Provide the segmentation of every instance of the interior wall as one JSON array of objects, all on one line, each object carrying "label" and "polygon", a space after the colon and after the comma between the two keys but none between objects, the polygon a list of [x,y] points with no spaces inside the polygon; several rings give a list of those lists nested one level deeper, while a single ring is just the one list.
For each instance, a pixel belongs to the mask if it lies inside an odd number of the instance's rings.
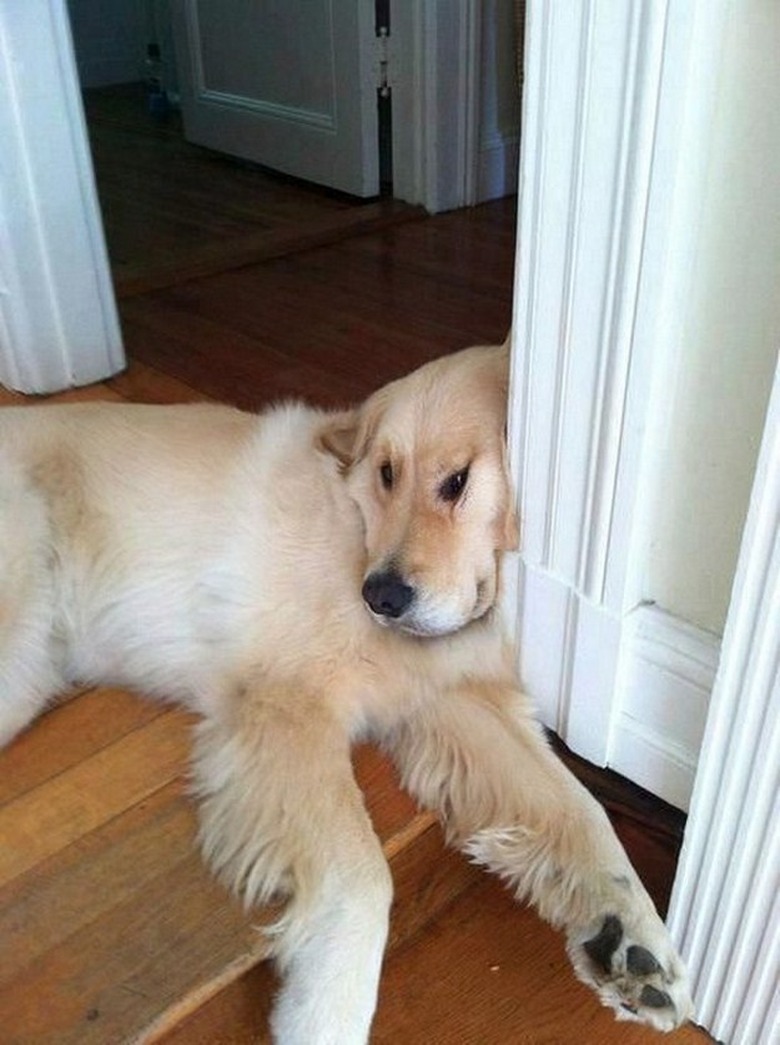
[{"label": "interior wall", "polygon": [[670,353],[670,373],[662,391],[652,480],[648,500],[649,521],[640,589],[642,598],[705,629],[722,634],[780,338],[780,122],[777,118],[777,99],[780,95],[780,6],[764,0],[749,0],[731,7],[721,61],[698,235],[691,261],[690,284],[678,343]]}]

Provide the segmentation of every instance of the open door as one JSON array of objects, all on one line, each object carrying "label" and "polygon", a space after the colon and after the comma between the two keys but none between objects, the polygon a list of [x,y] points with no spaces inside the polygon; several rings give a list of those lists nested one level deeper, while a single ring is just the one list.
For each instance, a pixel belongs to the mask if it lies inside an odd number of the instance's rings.
[{"label": "open door", "polygon": [[379,194],[377,87],[374,69],[375,35],[374,4],[359,0],[211,0],[173,0],[174,33],[185,136],[194,143],[262,164],[275,170],[361,197]]}]

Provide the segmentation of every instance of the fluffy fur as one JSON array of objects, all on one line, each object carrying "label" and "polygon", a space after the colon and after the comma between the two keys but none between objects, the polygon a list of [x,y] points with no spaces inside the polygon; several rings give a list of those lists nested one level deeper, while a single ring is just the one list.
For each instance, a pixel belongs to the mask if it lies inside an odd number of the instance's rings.
[{"label": "fluffy fur", "polygon": [[496,608],[502,554],[516,543],[517,529],[505,459],[507,352],[505,347],[471,349],[435,362],[382,389],[354,411],[332,414],[293,404],[255,416],[216,406],[167,407],[84,405],[7,408],[0,412],[0,743],[8,743],[52,698],[75,683],[116,684],[182,703],[201,714],[193,755],[203,851],[211,868],[250,905],[281,899],[288,901],[272,935],[285,982],[272,1019],[281,1045],[356,1045],[368,1040],[387,929],[392,882],[350,767],[350,745],[357,737],[372,737],[394,757],[406,786],[420,802],[439,811],[451,842],[504,879],[555,925],[564,929],[576,973],[621,1014],[669,1030],[691,1013],[685,975],[661,922],[600,808],[551,754],[519,688],[513,651],[504,637]]}]

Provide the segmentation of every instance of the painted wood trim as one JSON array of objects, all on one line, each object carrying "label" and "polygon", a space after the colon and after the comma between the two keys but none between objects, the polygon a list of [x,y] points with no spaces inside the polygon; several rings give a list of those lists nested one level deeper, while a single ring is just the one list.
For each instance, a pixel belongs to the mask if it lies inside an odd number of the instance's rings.
[{"label": "painted wood trim", "polygon": [[[557,5],[539,2],[528,4],[514,328],[510,452],[523,521],[523,580],[518,625],[530,693],[541,705],[543,718],[576,752],[603,766],[608,762],[610,736],[620,702],[616,681],[627,613],[637,603],[629,583],[649,403],[644,383],[657,365],[652,337],[636,337],[642,297],[652,290],[643,279],[649,237],[666,231],[664,212],[647,210],[656,176],[658,114],[665,77],[667,9],[666,3]],[[559,657],[564,666],[557,694],[545,665]],[[524,646],[535,633],[544,650]],[[545,690],[534,692],[535,680],[547,677]],[[592,685],[586,678],[586,665],[595,673]]]},{"label": "painted wood trim", "polygon": [[645,402],[630,399],[635,364],[634,322],[638,298],[660,79],[663,67],[664,5],[529,5],[518,265],[515,302],[517,423],[512,426],[512,455],[524,510],[524,559],[566,581],[592,601],[622,612],[623,590],[608,590],[608,575],[625,572],[629,541],[616,545],[615,519],[632,518],[637,484],[620,483],[637,465],[642,443],[626,437],[641,430]]},{"label": "painted wood trim", "polygon": [[47,392],[104,379],[122,368],[125,364],[86,132],[65,0],[29,0],[25,3],[0,6],[0,138],[3,143],[4,177],[0,192],[0,281],[0,383],[23,392]]},{"label": "painted wood trim", "polygon": [[[650,696],[652,673],[662,668],[637,647],[637,621],[649,619],[642,602],[641,554],[647,540],[645,507],[653,457],[654,419],[663,416],[676,333],[682,318],[700,212],[698,202],[706,169],[706,130],[709,126],[723,5],[653,3],[556,5],[539,1],[528,5],[510,420],[510,454],[524,530],[515,633],[539,647],[522,649],[523,676],[546,721],[578,753],[601,765],[611,765],[678,805],[686,805],[695,771],[695,735],[702,730],[708,682],[698,687],[684,744],[660,724]],[[574,666],[590,662],[609,691],[579,685]],[[685,622],[675,622],[677,674],[685,678]]]},{"label": "painted wood trim", "polygon": [[518,598],[521,609],[519,620],[520,675],[524,689],[531,697],[544,723],[551,728],[577,753],[602,767],[608,764],[608,744],[619,661],[622,621],[607,608],[590,601],[568,584],[547,571],[522,563],[519,572]]},{"label": "painted wood trim", "polygon": [[678,808],[688,810],[706,718],[720,652],[719,637],[665,612],[655,606],[642,606],[628,616],[616,685],[620,694],[620,705],[612,727],[608,758],[609,766]]},{"label": "painted wood trim", "polygon": [[479,0],[460,0],[447,6],[428,0],[414,5],[391,0],[391,82],[393,94],[393,163],[394,195],[401,200],[424,206],[431,214],[474,204],[478,199],[480,83],[482,9]]},{"label": "painted wood trim", "polygon": [[481,140],[477,161],[476,184],[476,194],[475,203],[481,203],[511,195],[517,191],[520,142],[519,135],[496,135]]},{"label": "painted wood trim", "polygon": [[743,1045],[767,1045],[780,1039],[780,1010],[776,985],[780,960],[780,897],[777,890],[777,869],[780,864],[780,628],[780,371],[775,379],[724,637],[722,657],[714,688],[681,858],[671,903],[670,926],[692,973],[697,1018],[718,1040],[739,1042]]}]

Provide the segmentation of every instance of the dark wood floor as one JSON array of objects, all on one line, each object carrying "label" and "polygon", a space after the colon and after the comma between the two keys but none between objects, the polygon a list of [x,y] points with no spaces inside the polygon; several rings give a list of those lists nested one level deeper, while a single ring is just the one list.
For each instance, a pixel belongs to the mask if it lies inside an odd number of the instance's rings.
[{"label": "dark wood floor", "polygon": [[514,241],[514,203],[510,199],[482,208],[412,223],[269,262],[122,301],[120,309],[129,356],[239,406],[252,408],[279,397],[299,395],[330,406],[361,398],[380,384],[435,356],[473,342],[503,340],[510,323]]},{"label": "dark wood floor", "polygon": [[84,91],[84,103],[98,193],[117,292],[121,297],[275,256],[368,229],[415,218],[421,212],[396,201],[364,201],[295,181],[185,141],[180,113],[172,109],[163,119],[148,112],[144,84],[133,83]]}]

